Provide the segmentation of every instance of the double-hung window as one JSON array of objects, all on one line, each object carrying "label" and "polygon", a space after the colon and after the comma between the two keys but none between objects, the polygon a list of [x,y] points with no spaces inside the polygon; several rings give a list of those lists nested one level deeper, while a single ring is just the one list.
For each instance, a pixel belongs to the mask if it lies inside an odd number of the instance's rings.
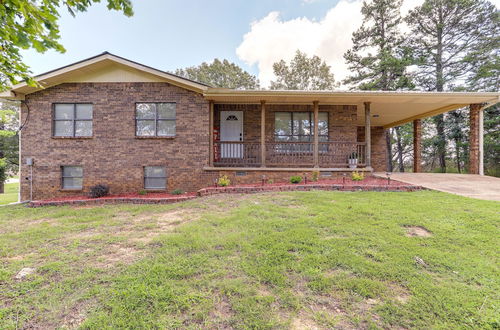
[{"label": "double-hung window", "polygon": [[[285,142],[279,145],[279,149],[286,152],[297,151],[312,151],[312,146],[311,144],[314,140],[314,116],[312,112],[275,112],[275,142]],[[328,141],[328,112],[319,112],[318,117],[318,130],[319,142],[324,142]],[[310,142],[306,143],[288,144],[288,142]]]},{"label": "double-hung window", "polygon": [[167,178],[166,173],[166,168],[162,166],[145,166],[144,169],[144,188],[147,189],[158,190],[162,190],[166,189]]},{"label": "double-hung window", "polygon": [[70,190],[77,189],[82,189],[83,185],[83,168],[80,166],[61,166],[62,178],[62,188]]},{"label": "double-hung window", "polygon": [[59,103],[54,105],[54,110],[53,119],[54,123],[53,128],[53,136],[58,137],[88,137],[92,136],[93,130],[92,124],[93,112],[92,104],[82,103]]},{"label": "double-hung window", "polygon": [[136,103],[136,136],[157,137],[173,137],[176,133],[176,103]]}]

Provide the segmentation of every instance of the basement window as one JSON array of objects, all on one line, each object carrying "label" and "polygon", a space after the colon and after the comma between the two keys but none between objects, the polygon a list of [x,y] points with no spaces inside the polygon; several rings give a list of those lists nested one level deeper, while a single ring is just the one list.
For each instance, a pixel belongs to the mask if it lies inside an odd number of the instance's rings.
[{"label": "basement window", "polygon": [[166,174],[166,168],[162,166],[144,166],[144,188],[154,190],[165,190],[166,188],[167,177]]},{"label": "basement window", "polygon": [[62,189],[73,190],[81,190],[83,187],[83,170],[82,166],[61,166],[62,176]]}]

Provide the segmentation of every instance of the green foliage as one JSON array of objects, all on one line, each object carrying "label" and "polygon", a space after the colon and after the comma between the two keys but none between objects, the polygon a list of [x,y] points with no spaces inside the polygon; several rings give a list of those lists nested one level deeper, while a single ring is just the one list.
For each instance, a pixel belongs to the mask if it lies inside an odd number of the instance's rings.
[{"label": "green foliage", "polygon": [[231,182],[227,175],[222,175],[224,176],[219,177],[217,181],[218,186],[224,187],[229,186]]},{"label": "green foliage", "polygon": [[137,193],[140,195],[147,195],[148,193],[148,191],[143,189],[144,190],[141,190]]},{"label": "green foliage", "polygon": [[304,53],[297,50],[295,56],[291,61],[289,65],[283,60],[280,61],[273,64],[273,70],[276,77],[276,81],[271,81],[270,89],[275,90],[333,90],[337,85],[335,82],[334,75],[330,71],[331,68],[319,57],[315,55],[310,58]]},{"label": "green foliage", "polygon": [[172,191],[171,194],[175,195],[179,195],[183,194],[183,191],[180,189],[176,189]]},{"label": "green foliage", "polygon": [[296,184],[297,184],[301,182],[302,181],[302,177],[300,176],[293,176],[291,177],[290,177],[289,181],[291,182],[289,183]]},{"label": "green foliage", "polygon": [[19,150],[19,136],[17,132],[19,124],[19,106],[17,102],[2,100],[0,103],[0,158],[5,158],[6,164],[6,171],[9,173],[17,173],[18,169],[19,157],[18,148]]},{"label": "green foliage", "polygon": [[360,181],[364,180],[365,176],[363,172],[353,171],[351,174],[351,179],[354,181]]},{"label": "green foliage", "polygon": [[313,171],[312,174],[312,179],[310,179],[314,182],[318,181],[319,177],[319,173],[320,175],[319,171]]},{"label": "green foliage", "polygon": [[0,158],[0,184],[4,184],[2,183],[5,182],[7,178],[7,164],[5,160],[5,158]]},{"label": "green foliage", "polygon": [[109,186],[102,184],[98,184],[91,187],[89,193],[89,197],[93,198],[97,198],[104,197],[108,195],[109,195]]},{"label": "green foliage", "polygon": [[207,84],[213,87],[236,89],[259,89],[259,82],[256,76],[252,75],[234,63],[232,63],[225,59],[221,61],[217,58],[211,63],[204,62],[198,66],[194,66],[183,69],[176,69],[175,74],[192,80]]},{"label": "green foliage", "polygon": [[[22,60],[20,49],[33,49],[42,53],[48,50],[53,50],[64,53],[64,47],[59,43],[60,35],[58,21],[61,8],[66,8],[73,16],[78,12],[85,12],[93,3],[100,2],[99,0],[46,0],[40,1],[18,0],[3,0],[0,9],[1,24],[0,31],[1,48],[0,57],[0,91],[5,89],[10,85],[23,81],[33,86],[37,84],[32,77],[28,67]],[[121,11],[129,17],[133,14],[131,0],[107,0],[107,9]]]}]

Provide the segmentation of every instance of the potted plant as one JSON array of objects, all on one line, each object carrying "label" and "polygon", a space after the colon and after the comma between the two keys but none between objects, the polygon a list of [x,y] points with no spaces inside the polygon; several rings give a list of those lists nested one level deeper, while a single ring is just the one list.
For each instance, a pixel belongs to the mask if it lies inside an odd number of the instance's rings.
[{"label": "potted plant", "polygon": [[350,169],[356,169],[358,164],[358,156],[357,152],[353,152],[349,155],[348,160],[348,164]]}]

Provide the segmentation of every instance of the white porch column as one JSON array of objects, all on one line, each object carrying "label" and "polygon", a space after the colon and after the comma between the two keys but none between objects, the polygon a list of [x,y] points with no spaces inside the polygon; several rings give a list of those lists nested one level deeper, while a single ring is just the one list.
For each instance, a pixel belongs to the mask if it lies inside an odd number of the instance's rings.
[{"label": "white porch column", "polygon": [[370,116],[371,118],[370,111],[370,106],[371,102],[364,102],[365,114],[365,141],[366,145],[365,146],[365,161],[366,167],[371,167],[371,129]]},{"label": "white porch column", "polygon": [[313,139],[314,146],[313,150],[314,154],[314,167],[318,168],[319,166],[319,131],[318,127],[319,121],[319,102],[314,100],[313,105],[314,113],[313,111],[314,121],[314,137],[313,135],[314,141]]}]

